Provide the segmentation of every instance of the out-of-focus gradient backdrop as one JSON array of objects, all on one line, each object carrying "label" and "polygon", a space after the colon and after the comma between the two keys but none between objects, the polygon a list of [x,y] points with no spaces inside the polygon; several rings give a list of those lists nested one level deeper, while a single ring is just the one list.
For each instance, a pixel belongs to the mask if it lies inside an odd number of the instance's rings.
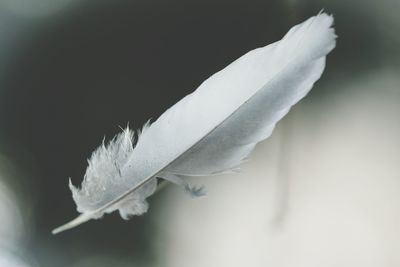
[{"label": "out-of-focus gradient backdrop", "polygon": [[[400,34],[400,2],[389,0],[307,0],[203,0],[199,1],[177,0],[0,0],[0,267],[106,267],[110,266],[167,267],[314,267],[328,266],[354,267],[400,267]],[[251,49],[279,40],[290,27],[318,13],[322,9],[334,15],[338,46],[328,57],[325,73],[308,96],[298,104],[278,126],[272,137],[259,146],[241,174],[209,178],[197,178],[193,183],[207,185],[208,196],[192,200],[182,190],[171,185],[150,199],[150,211],[143,216],[124,221],[115,213],[56,236],[51,235],[50,230],[76,216],[75,206],[68,188],[68,176],[76,185],[81,182],[90,154],[105,139],[109,140],[128,123],[138,129],[148,118],[155,118],[185,95],[191,92],[205,79]]]}]

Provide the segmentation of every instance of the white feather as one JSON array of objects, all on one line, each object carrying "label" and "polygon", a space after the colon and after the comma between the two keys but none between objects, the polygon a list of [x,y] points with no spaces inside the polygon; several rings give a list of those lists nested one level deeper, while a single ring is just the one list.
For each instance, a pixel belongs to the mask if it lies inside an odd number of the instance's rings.
[{"label": "white feather", "polygon": [[70,185],[78,211],[82,213],[78,218],[54,230],[55,233],[71,228],[90,219],[100,218],[103,214],[118,210],[123,218],[144,213],[148,207],[146,198],[155,192],[157,185],[156,178],[161,178],[184,186],[195,195],[202,190],[190,187],[184,179],[185,176],[195,176],[214,175],[234,170],[252,151],[257,143],[269,137],[276,124],[289,110],[298,101],[305,96],[322,74],[325,64],[325,57],[335,46],[335,34],[332,27],[333,17],[322,13],[294,27],[279,41],[264,47],[252,50],[206,80],[191,94],[185,97],[165,112],[152,125],[146,124],[133,148],[133,134],[128,128],[118,135],[106,146],[104,144],[93,153],[80,190]]}]

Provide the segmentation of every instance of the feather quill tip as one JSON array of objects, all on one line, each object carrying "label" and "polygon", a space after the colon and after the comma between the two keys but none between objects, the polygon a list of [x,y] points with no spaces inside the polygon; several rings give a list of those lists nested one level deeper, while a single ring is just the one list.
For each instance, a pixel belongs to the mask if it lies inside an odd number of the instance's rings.
[{"label": "feather quill tip", "polygon": [[92,216],[91,216],[87,214],[82,214],[77,217],[69,222],[56,228],[52,230],[52,234],[54,235],[70,229],[71,229],[92,219]]}]

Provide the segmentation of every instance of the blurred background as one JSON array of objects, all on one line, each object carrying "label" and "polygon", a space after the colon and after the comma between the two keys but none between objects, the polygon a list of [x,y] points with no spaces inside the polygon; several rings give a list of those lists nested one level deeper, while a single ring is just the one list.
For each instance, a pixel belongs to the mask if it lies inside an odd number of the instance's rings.
[{"label": "blurred background", "polygon": [[[190,267],[250,267],[400,266],[400,119],[400,34],[400,2],[389,0],[376,1],[368,0],[237,0],[203,1],[171,0],[0,0],[0,267],[89,267],[93,266]],[[148,118],[155,118],[185,95],[191,92],[205,79],[251,49],[279,40],[290,27],[318,13],[322,9],[334,15],[338,41],[337,48],[328,56],[326,72],[308,96],[279,124],[272,137],[259,146],[240,174],[196,179],[193,183],[206,185],[208,196],[193,200],[179,188],[170,185],[150,199],[150,209],[147,214],[124,221],[115,213],[56,236],[50,234],[51,229],[78,215],[67,184],[70,176],[74,184],[80,184],[87,165],[86,160],[104,137],[109,140],[128,123],[138,129]]]}]

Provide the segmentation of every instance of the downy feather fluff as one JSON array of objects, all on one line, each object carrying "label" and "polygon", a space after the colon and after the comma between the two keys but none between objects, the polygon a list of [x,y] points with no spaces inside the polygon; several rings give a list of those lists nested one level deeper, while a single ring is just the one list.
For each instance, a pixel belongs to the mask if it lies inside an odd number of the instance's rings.
[{"label": "downy feather fluff", "polygon": [[155,192],[158,178],[184,186],[186,190],[195,196],[204,194],[202,189],[191,187],[184,178],[188,176],[210,176],[233,171],[248,157],[257,143],[269,137],[276,124],[289,110],[293,105],[306,95],[321,75],[325,66],[325,57],[335,46],[336,36],[332,27],[333,18],[325,13],[321,13],[295,26],[279,41],[264,47],[252,50],[206,80],[192,93],[188,95],[166,111],[152,124],[147,123],[142,129],[134,146],[134,133],[127,127],[106,145],[103,143],[92,155],[80,189],[69,184],[78,211],[82,214],[72,221],[54,230],[55,233],[74,227],[88,220],[101,218],[104,214],[119,210],[120,215],[125,219],[133,215],[140,215],[148,210],[146,199]]}]

